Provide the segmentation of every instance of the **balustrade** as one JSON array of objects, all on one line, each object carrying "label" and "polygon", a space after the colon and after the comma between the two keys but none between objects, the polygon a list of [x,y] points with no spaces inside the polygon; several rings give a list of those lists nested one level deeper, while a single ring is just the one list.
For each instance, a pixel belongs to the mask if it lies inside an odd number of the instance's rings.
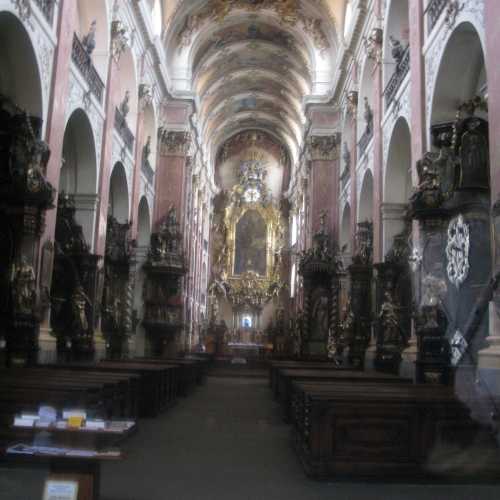
[{"label": "balustrade", "polygon": [[90,56],[76,34],[74,34],[72,49],[72,60],[77,67],[87,83],[91,92],[93,93],[100,103],[102,103],[104,89],[104,85],[93,64]]},{"label": "balustrade", "polygon": [[447,0],[430,0],[426,8],[425,13],[428,19],[427,24],[427,28],[428,34],[430,34],[449,1]]},{"label": "balustrade", "polygon": [[115,108],[115,127],[119,134],[123,140],[127,149],[133,154],[134,136],[130,130],[126,122],[125,118],[118,108]]},{"label": "balustrade", "polygon": [[35,2],[43,14],[49,24],[52,25],[53,21],[54,14],[55,0],[35,0]]},{"label": "balustrade", "polygon": [[397,65],[395,70],[389,82],[384,91],[386,102],[387,108],[391,103],[398,91],[403,81],[408,73],[410,69],[410,56],[409,45],[405,50],[403,57]]}]

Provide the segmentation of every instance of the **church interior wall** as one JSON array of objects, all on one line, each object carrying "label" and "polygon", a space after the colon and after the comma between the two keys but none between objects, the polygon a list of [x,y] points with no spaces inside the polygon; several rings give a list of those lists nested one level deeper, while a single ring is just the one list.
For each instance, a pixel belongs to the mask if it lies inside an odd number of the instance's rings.
[{"label": "church interior wall", "polygon": [[[239,92],[230,104],[221,100],[211,116],[196,91],[207,89],[203,68],[188,67],[206,57],[199,52],[206,40],[193,25],[192,44],[178,48],[182,21],[195,5],[149,2],[149,11],[125,1],[120,7],[92,0],[78,2],[75,9],[61,12],[58,5],[51,20],[45,19],[35,1],[31,15],[9,2],[0,2],[0,35],[2,42],[0,92],[30,114],[44,119],[43,135],[51,145],[58,146],[53,133],[59,132],[60,151],[53,149],[48,177],[60,193],[72,195],[76,206],[76,219],[93,254],[104,255],[108,211],[122,223],[133,223],[133,235],[145,260],[151,234],[157,231],[171,206],[175,206],[183,235],[188,272],[181,285],[189,340],[181,336],[180,345],[189,348],[198,343],[202,327],[209,314],[209,288],[216,255],[210,252],[214,237],[212,210],[218,192],[233,187],[242,156],[235,155],[218,164],[218,147],[242,130],[257,130],[277,140],[259,149],[268,165],[268,180],[274,198],[288,198],[298,222],[296,243],[289,245],[298,253],[311,248],[323,208],[328,212],[327,224],[349,264],[357,249],[356,233],[358,222],[370,221],[375,223],[374,253],[376,264],[382,263],[405,226],[405,210],[419,182],[416,162],[427,152],[438,152],[431,128],[456,119],[457,106],[478,96],[493,101],[489,112],[480,109],[476,116],[496,124],[495,94],[490,93],[490,58],[484,8],[491,8],[488,1],[469,0],[455,13],[441,15],[432,30],[424,6],[416,5],[417,0],[350,2],[352,27],[342,25],[346,2],[330,5],[333,20],[326,35],[331,54],[322,49],[320,32],[305,24],[285,28],[290,37],[299,42],[311,65],[311,80],[293,70],[289,80],[265,74],[264,82],[277,89],[276,98],[263,97],[262,89]],[[66,47],[67,81],[62,85],[62,38],[73,37],[59,30],[71,25],[81,43],[96,20],[96,29],[91,62],[104,86],[100,101],[91,91],[92,86],[72,59],[71,46]],[[398,67],[391,38],[401,43],[402,49],[418,40],[421,60],[411,62],[408,76],[403,77],[391,101],[383,93]],[[310,137],[335,137],[334,153],[322,151],[319,161],[309,141]],[[293,307],[303,302],[301,279],[297,272],[299,258],[292,254],[289,267],[295,267]],[[49,214],[41,241],[53,241],[57,208]],[[239,10],[223,19],[228,27],[247,20]],[[296,89],[307,94],[302,101],[285,95],[295,80],[299,82]],[[280,308],[268,305],[263,312],[264,329]],[[135,280],[134,307],[141,316],[140,279]],[[499,183],[494,169],[497,153],[492,145],[490,165],[492,185]],[[138,325],[137,352],[146,352],[145,334]],[[143,154],[147,143],[150,172],[143,172]],[[116,125],[115,108],[123,110],[123,127]],[[130,150],[124,137],[126,127],[134,138]],[[37,270],[42,263],[39,249],[32,263]],[[414,223],[412,233],[415,249],[420,239]],[[281,168],[283,151],[290,161],[286,171]],[[409,21],[421,11],[420,28]],[[274,10],[267,25],[278,27]],[[229,78],[210,89],[233,85]],[[161,30],[156,19],[170,19]],[[497,323],[490,321],[484,328],[491,332]],[[226,324],[233,317],[222,307]],[[71,19],[61,19],[61,13],[72,12]],[[491,254],[498,253],[493,237]],[[211,31],[218,33],[221,26],[214,24]],[[58,89],[66,89],[64,96],[56,95]],[[416,30],[424,28],[420,41]],[[419,53],[411,46],[411,57]],[[257,38],[258,29],[248,35]]]}]

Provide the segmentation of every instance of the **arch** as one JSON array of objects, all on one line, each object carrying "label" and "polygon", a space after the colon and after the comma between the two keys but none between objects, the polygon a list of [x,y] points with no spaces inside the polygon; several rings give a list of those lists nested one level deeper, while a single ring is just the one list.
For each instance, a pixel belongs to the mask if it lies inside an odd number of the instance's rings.
[{"label": "arch", "polygon": [[383,222],[383,243],[384,255],[389,251],[392,246],[394,237],[404,229],[404,223],[406,207],[412,192],[412,179],[411,170],[412,166],[411,155],[411,134],[409,126],[405,118],[399,118],[394,127],[389,145],[388,158],[385,173],[382,212]]},{"label": "arch", "polygon": [[129,110],[126,118],[126,122],[132,133],[135,137],[138,112],[138,87],[135,62],[133,54],[130,48],[127,48],[121,56],[119,63],[119,68],[118,85],[119,89],[117,93],[117,101],[115,104],[118,108],[124,99],[127,91],[129,93],[129,103],[128,101]]},{"label": "arch", "polygon": [[97,204],[97,164],[94,137],[90,121],[86,113],[81,109],[77,109],[71,115],[67,123],[64,135],[61,168],[59,179],[59,191],[72,195],[74,199],[76,210],[76,220],[82,227],[86,241],[92,248]]},{"label": "arch", "polygon": [[343,210],[342,215],[340,231],[340,247],[343,248],[345,247],[345,253],[350,255],[352,251],[351,224],[351,209],[349,203],[346,203]]},{"label": "arch", "polygon": [[22,23],[13,14],[6,12],[0,12],[0,45],[2,49],[0,53],[0,93],[9,98],[19,107],[32,115],[40,118],[44,118],[44,108],[41,78],[36,54],[29,35]]},{"label": "arch", "polygon": [[391,37],[400,42],[403,48],[407,47],[409,43],[409,17],[408,0],[391,0],[386,12],[386,22],[384,31],[383,50],[383,59],[384,63],[383,68],[384,88],[386,87],[396,68],[396,64],[391,52],[392,48],[390,38]]},{"label": "arch", "polygon": [[358,222],[371,221],[373,220],[373,176],[371,171],[367,170],[364,176],[358,203]]},{"label": "arch", "polygon": [[[454,120],[458,105],[478,95],[484,95],[486,91],[486,84],[487,78],[485,66],[483,46],[479,34],[474,26],[469,22],[463,22],[457,26],[449,38],[440,61],[433,91],[432,104],[430,119],[431,126],[436,124]],[[463,61],[468,61],[467,65],[463,66]]]},{"label": "arch", "polygon": [[110,181],[109,206],[108,213],[115,218],[118,222],[123,223],[127,222],[129,219],[129,200],[127,179],[125,169],[121,162],[117,162],[113,168],[113,169]]},{"label": "arch", "polygon": [[140,247],[145,247],[149,246],[150,242],[151,228],[151,220],[149,206],[148,202],[145,196],[143,196],[140,201],[138,211],[138,237],[137,242]]},{"label": "arch", "polygon": [[95,48],[91,55],[93,63],[103,82],[106,82],[109,59],[110,33],[109,32],[110,21],[108,17],[108,9],[107,2],[102,0],[77,0],[77,26],[78,34],[80,41],[88,33],[92,22],[96,21],[95,40]]},{"label": "arch", "polygon": [[92,127],[89,119],[85,111],[79,108],[74,111],[67,122],[63,142],[63,158],[60,176],[60,190],[70,194],[78,193],[85,194],[96,193],[97,187],[97,166],[95,145]]}]

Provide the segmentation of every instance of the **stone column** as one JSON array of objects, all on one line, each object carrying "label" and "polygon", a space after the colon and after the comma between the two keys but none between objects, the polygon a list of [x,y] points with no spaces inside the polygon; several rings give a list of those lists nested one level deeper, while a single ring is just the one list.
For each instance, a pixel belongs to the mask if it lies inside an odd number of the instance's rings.
[{"label": "stone column", "polygon": [[184,211],[185,183],[186,181],[185,170],[188,163],[188,153],[190,146],[190,137],[188,132],[170,131],[161,131],[159,139],[159,158],[156,176],[156,195],[154,219],[155,228],[172,206],[176,207],[178,219],[182,225],[184,218]]},{"label": "stone column", "polygon": [[339,185],[339,157],[338,153],[339,141],[338,133],[333,135],[320,136],[318,135],[309,137],[309,149],[311,157],[312,197],[312,211],[311,209],[312,234],[315,234],[320,228],[320,215],[324,210],[328,216],[328,228],[332,236],[333,241],[338,241],[339,211],[338,205]]},{"label": "stone column", "polygon": [[[384,112],[383,97],[383,89],[382,66],[381,62],[382,46],[378,45],[376,52],[377,53],[373,75],[373,93],[372,97],[373,107],[373,191],[373,254],[374,262],[381,262],[383,259],[382,250],[382,224],[380,207],[383,200],[383,135],[381,125]],[[382,13],[382,0],[375,0],[374,5],[374,12],[376,17],[380,20]]]},{"label": "stone column", "polygon": [[[411,138],[412,185],[418,185],[418,177],[416,169],[416,161],[423,157],[427,149],[426,140],[425,93],[425,64],[422,52],[425,36],[424,9],[424,3],[419,1],[409,1],[409,32],[411,71],[410,90],[411,114],[410,120]],[[415,363],[417,358],[418,350],[415,324],[412,319],[412,332],[407,346],[402,354],[401,375],[415,377]],[[419,248],[420,234],[418,223],[414,221],[412,233],[414,246]],[[420,280],[421,276],[417,273],[415,280]],[[414,295],[417,290],[414,286]]]},{"label": "stone column", "polygon": [[[493,274],[500,268],[500,170],[498,166],[500,162],[500,144],[497,138],[500,127],[500,69],[498,65],[498,48],[500,44],[500,33],[497,26],[500,13],[500,3],[495,0],[485,0],[485,21],[486,43],[485,63],[488,70],[488,111],[489,133],[490,168],[491,193],[493,206],[491,215],[492,219],[492,252],[493,260],[492,264]],[[487,347],[478,353],[478,367],[485,371],[500,370],[500,290],[494,293],[493,299],[490,303],[489,324],[489,335],[487,339]],[[489,378],[495,385],[494,389],[496,394],[500,394],[500,384],[497,376],[493,372]]]},{"label": "stone column", "polygon": [[[57,34],[58,42],[55,53],[51,92],[46,131],[46,140],[49,145],[51,153],[48,165],[46,178],[57,191],[58,189],[64,136],[65,118],[67,101],[64,97],[68,96],[73,34],[76,28],[77,14],[77,2],[69,0],[62,0],[58,20]],[[48,310],[40,325],[38,342],[41,353],[46,352],[55,354],[56,348],[56,339],[51,335],[50,322],[50,310]],[[40,248],[44,248],[45,242],[54,242],[57,211],[57,206],[52,210],[47,211],[45,229],[41,238]],[[57,204],[57,195],[54,202]],[[42,260],[40,255],[39,266]]]}]

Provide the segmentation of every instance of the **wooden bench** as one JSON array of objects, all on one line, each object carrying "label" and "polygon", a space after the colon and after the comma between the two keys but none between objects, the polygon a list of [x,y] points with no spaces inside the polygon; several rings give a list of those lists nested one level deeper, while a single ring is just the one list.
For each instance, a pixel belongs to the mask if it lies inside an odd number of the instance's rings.
[{"label": "wooden bench", "polygon": [[[394,383],[317,383],[293,381],[295,398],[293,424],[294,445],[306,473],[314,478],[331,479],[349,478],[394,479],[409,479],[434,477],[435,471],[452,465],[438,455],[459,447],[471,446],[485,432],[471,419],[469,409],[458,400],[450,388],[438,386]],[[483,474],[498,476],[500,465],[497,450],[490,439],[485,445],[491,456],[490,465],[484,467]],[[461,458],[472,470],[478,472],[477,464],[467,463],[467,453],[463,452]],[[449,469],[447,479],[455,472]]]},{"label": "wooden bench", "polygon": [[279,370],[284,369],[294,369],[327,370],[344,370],[349,368],[337,367],[331,362],[321,361],[291,361],[271,361],[269,368],[269,383],[275,398],[278,398],[279,393],[278,376]]},{"label": "wooden bench", "polygon": [[292,408],[291,408],[293,385],[293,381],[332,383],[349,383],[356,384],[365,382],[382,383],[401,383],[410,384],[412,379],[401,378],[394,375],[384,373],[342,370],[306,369],[279,369],[277,373],[277,397],[282,407],[284,422],[290,422]]}]

